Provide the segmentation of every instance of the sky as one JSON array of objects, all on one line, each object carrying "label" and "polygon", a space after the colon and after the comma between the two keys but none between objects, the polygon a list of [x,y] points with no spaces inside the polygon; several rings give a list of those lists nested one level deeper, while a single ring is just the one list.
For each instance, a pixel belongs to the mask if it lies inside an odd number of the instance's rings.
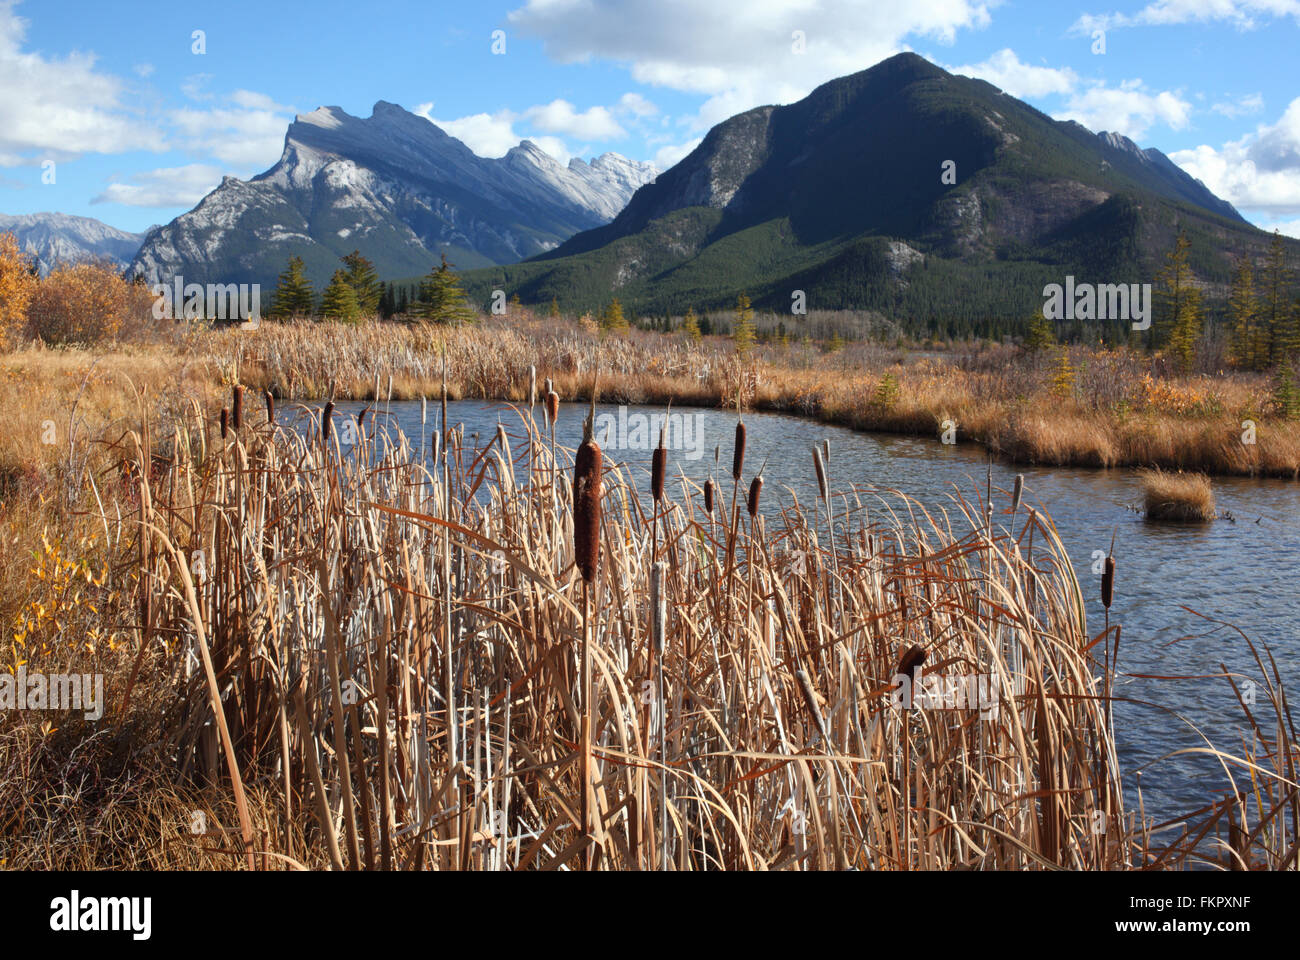
[{"label": "sky", "polygon": [[526,137],[562,161],[613,151],[666,169],[691,150],[712,125],[752,106],[796,101],[824,81],[864,69],[900,51],[913,51],[954,72],[981,77],[1057,118],[1123,133],[1145,147],[1157,147],[1261,227],[1300,236],[1300,0],[1190,0],[1047,2],[918,0],[476,0],[466,3],[333,0],[299,3],[241,0],[174,2],[79,0],[0,0],[0,214],[58,212],[92,217],[137,232],[190,209],[227,174],[247,179],[276,163],[292,117],[328,104],[365,118],[382,99],[426,116],[482,156],[499,156]]}]

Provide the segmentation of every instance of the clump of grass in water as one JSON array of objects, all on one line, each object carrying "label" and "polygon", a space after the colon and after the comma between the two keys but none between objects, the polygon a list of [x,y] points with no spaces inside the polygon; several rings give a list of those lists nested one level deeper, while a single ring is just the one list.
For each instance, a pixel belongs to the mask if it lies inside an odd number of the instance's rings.
[{"label": "clump of grass in water", "polygon": [[1199,473],[1168,472],[1157,468],[1153,470],[1139,470],[1138,474],[1142,482],[1146,519],[1153,521],[1197,522],[1209,522],[1216,518],[1215,500],[1209,476]]}]

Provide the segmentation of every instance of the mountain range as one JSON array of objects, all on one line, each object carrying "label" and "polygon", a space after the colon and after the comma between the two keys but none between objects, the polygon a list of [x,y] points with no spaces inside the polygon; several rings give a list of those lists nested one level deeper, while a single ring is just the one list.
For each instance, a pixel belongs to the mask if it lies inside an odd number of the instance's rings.
[{"label": "mountain range", "polygon": [[1042,288],[1071,274],[1098,282],[1150,282],[1181,229],[1192,242],[1191,264],[1199,280],[1211,285],[1227,283],[1236,254],[1260,254],[1270,238],[1158,151],[1111,132],[1095,134],[1075,122],[1055,120],[984,81],[951,74],[914,54],[899,54],[862,72],[828,82],[795,104],[750,109],[715,126],[691,154],[637,192],[613,222],[578,234],[522,263],[470,272],[465,279],[477,299],[499,288],[535,304],[556,299],[568,309],[597,309],[615,295],[640,316],[729,307],[742,291],[758,306],[788,313],[801,290],[810,309],[870,308],[941,331],[979,323],[983,318],[1031,315],[1042,303]]},{"label": "mountain range", "polygon": [[245,182],[229,176],[192,210],[147,234],[132,267],[153,282],[179,275],[196,282],[273,282],[292,254],[303,257],[308,277],[320,288],[328,280],[343,255],[360,248],[384,278],[427,273],[443,251],[461,269],[517,261],[552,249],[575,233],[606,223],[621,210],[634,191],[657,175],[655,167],[608,152],[588,163],[575,158],[565,167],[527,139],[499,159],[482,158],[427,119],[380,100],[369,118],[354,117],[337,107],[323,107],[299,117],[288,127],[281,159],[268,171]]},{"label": "mountain range", "polygon": [[91,260],[106,260],[124,268],[132,259],[140,247],[144,235],[118,230],[96,219],[55,213],[39,213],[17,216],[0,215],[0,233],[14,233],[21,250],[34,258],[42,275],[46,275],[55,264]]}]

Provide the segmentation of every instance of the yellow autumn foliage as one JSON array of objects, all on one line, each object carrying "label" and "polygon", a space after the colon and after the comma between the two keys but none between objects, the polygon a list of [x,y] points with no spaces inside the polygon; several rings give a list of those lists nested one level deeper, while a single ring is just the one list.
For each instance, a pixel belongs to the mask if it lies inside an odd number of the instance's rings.
[{"label": "yellow autumn foliage", "polygon": [[0,346],[8,346],[21,336],[27,320],[27,312],[38,282],[31,270],[31,261],[20,249],[13,233],[2,233],[0,237]]}]

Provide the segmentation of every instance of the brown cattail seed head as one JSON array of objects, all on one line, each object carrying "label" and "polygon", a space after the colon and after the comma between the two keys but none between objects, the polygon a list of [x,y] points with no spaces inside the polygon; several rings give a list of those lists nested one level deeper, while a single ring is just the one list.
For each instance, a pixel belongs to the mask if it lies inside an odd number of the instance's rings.
[{"label": "brown cattail seed head", "polygon": [[915,671],[920,668],[927,656],[925,649],[918,645],[912,645],[904,654],[900,660],[896,675],[908,674],[911,682],[915,682]]},{"label": "brown cattail seed head", "polygon": [[229,423],[229,410],[223,406],[220,411],[219,417],[220,429],[220,435],[223,440],[228,437]]},{"label": "brown cattail seed head", "polygon": [[666,447],[666,425],[661,432],[659,446],[653,451],[652,460],[652,495],[655,502],[663,500],[666,471],[668,459],[668,451]]},{"label": "brown cattail seed head", "polygon": [[741,420],[736,426],[733,459],[733,479],[738,482],[741,477],[745,453],[746,435],[745,426]]},{"label": "brown cattail seed head", "polygon": [[829,501],[829,489],[824,460],[824,455],[822,449],[814,445],[813,449],[815,470],[817,478],[819,492],[824,500]]},{"label": "brown cattail seed head", "polygon": [[530,365],[529,374],[529,402],[531,407],[536,402],[537,396],[536,365]]},{"label": "brown cattail seed head", "polygon": [[758,511],[763,480],[761,474],[753,479],[749,489],[747,506],[749,515],[754,518]]},{"label": "brown cattail seed head", "polygon": [[1101,596],[1104,607],[1109,610],[1113,600],[1113,592],[1115,572],[1115,561],[1112,556],[1108,556],[1105,561],[1104,570],[1102,577]]},{"label": "brown cattail seed head", "polygon": [[268,389],[264,391],[264,396],[266,407],[268,424],[274,424],[275,420],[275,404],[274,397],[271,391]]},{"label": "brown cattail seed head", "polygon": [[333,401],[327,401],[322,411],[321,420],[321,433],[323,441],[328,441],[332,427],[332,418],[334,407]]},{"label": "brown cattail seed head", "polygon": [[712,515],[714,511],[714,481],[710,478],[705,480],[704,489],[704,497],[705,509],[708,514]]},{"label": "brown cattail seed head", "polygon": [[551,425],[555,425],[558,418],[560,396],[553,390],[549,390],[546,395],[545,402],[547,416]]},{"label": "brown cattail seed head", "polygon": [[235,431],[239,431],[242,427],[243,419],[243,409],[244,387],[238,384],[233,387],[232,408],[232,425]]},{"label": "brown cattail seed head", "polygon": [[602,451],[592,435],[593,416],[589,416],[584,430],[585,438],[577,451],[575,459],[573,500],[574,508],[574,542],[575,562],[584,580],[588,583],[593,582],[598,571],[602,481]]},{"label": "brown cattail seed head", "polygon": [[1021,474],[1017,474],[1014,483],[1012,499],[1012,513],[1014,514],[1018,509],[1022,499],[1024,483],[1024,476]]}]

